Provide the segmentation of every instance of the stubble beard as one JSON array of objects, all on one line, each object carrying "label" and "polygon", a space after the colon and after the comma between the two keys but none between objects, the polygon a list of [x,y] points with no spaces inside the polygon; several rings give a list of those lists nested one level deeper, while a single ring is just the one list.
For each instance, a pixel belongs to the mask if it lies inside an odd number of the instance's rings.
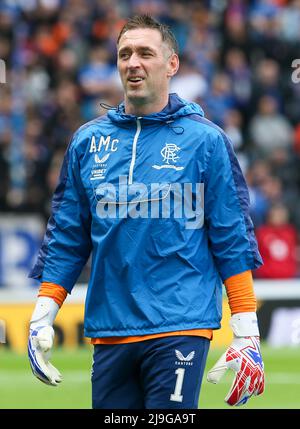
[{"label": "stubble beard", "polygon": [[152,104],[155,103],[158,97],[154,94],[149,93],[146,89],[138,89],[136,90],[128,89],[125,95],[125,99],[129,105],[139,108],[144,107],[148,108],[147,107]]}]

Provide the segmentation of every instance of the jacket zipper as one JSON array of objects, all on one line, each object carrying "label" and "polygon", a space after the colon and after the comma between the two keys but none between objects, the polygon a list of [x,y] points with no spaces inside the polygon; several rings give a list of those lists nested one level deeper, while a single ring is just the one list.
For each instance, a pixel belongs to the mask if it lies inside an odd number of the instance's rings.
[{"label": "jacket zipper", "polygon": [[136,151],[138,138],[141,130],[141,123],[140,118],[135,119],[137,123],[137,127],[133,142],[132,149],[132,155],[131,162],[129,170],[128,184],[132,184],[133,182],[133,172],[136,159]]}]

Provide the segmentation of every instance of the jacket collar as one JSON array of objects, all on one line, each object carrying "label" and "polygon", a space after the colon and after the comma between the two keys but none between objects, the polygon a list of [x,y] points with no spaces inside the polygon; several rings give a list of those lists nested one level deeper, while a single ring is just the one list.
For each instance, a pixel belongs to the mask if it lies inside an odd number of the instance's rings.
[{"label": "jacket collar", "polygon": [[[191,103],[181,98],[175,93],[170,93],[168,103],[162,111],[148,115],[142,117],[144,122],[165,122],[172,121],[177,118],[180,117],[193,114],[197,114],[204,117],[204,113],[201,107],[195,103]],[[135,122],[138,117],[135,115],[126,114],[125,111],[124,101],[114,109],[110,109],[108,112],[108,116],[113,122],[124,123]]]}]

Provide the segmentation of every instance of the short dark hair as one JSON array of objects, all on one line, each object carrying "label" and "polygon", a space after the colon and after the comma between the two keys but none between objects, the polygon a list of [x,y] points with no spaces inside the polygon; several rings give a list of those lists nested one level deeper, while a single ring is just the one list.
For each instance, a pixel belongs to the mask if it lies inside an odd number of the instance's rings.
[{"label": "short dark hair", "polygon": [[178,48],[178,44],[176,39],[174,35],[168,26],[159,22],[155,19],[149,15],[145,14],[143,15],[136,15],[129,19],[128,20],[123,27],[120,32],[117,41],[117,45],[118,45],[121,37],[126,31],[135,29],[144,28],[156,29],[160,32],[163,42],[166,42],[177,55],[179,50]]}]

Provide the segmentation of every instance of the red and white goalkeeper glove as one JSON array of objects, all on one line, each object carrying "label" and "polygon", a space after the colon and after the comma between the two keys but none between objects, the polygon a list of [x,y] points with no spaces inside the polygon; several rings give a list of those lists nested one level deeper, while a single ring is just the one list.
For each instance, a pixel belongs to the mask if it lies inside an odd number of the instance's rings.
[{"label": "red and white goalkeeper glove", "polygon": [[257,324],[257,320],[256,313],[249,312],[247,313],[239,313],[232,316],[230,321],[230,325],[234,334],[234,339],[230,346],[213,367],[207,374],[207,381],[217,384],[228,369],[235,371],[235,376],[231,387],[225,399],[226,403],[232,406],[237,406],[245,404],[252,395],[258,395],[264,392],[264,366],[260,350],[259,332]]}]

